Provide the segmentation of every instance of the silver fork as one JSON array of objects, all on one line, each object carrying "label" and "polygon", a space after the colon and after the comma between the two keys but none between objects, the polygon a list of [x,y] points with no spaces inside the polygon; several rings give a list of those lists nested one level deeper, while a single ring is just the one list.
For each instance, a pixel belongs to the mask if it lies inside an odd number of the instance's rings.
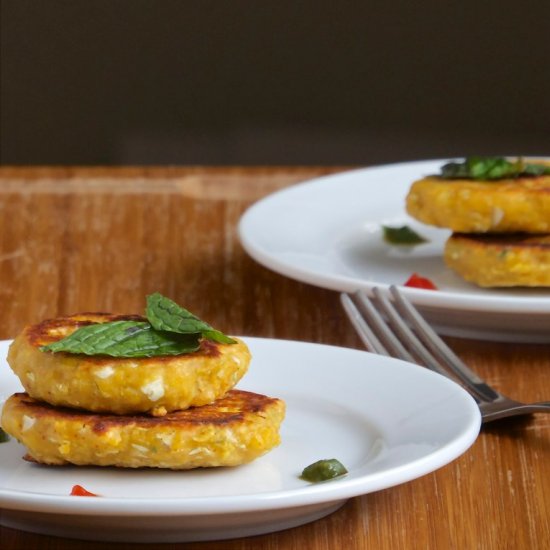
[{"label": "silver fork", "polygon": [[394,357],[425,366],[461,384],[474,398],[478,403],[484,423],[503,418],[539,412],[550,412],[550,402],[522,403],[511,399],[499,393],[466,366],[428,324],[414,307],[395,286],[390,286],[391,300],[378,288],[372,288],[374,299],[370,299],[363,291],[357,291],[353,295],[341,293],[342,304],[357,333],[369,350],[375,353]]}]

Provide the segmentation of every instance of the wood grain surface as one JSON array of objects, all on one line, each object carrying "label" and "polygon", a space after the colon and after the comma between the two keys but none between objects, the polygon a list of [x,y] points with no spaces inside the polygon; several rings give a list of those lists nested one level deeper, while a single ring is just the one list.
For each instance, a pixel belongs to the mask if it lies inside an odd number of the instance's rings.
[{"label": "wood grain surface", "polygon": [[[302,180],[337,171],[344,167],[264,168],[0,168],[0,339],[13,338],[24,325],[49,317],[83,311],[141,312],[145,295],[159,290],[228,333],[283,338],[362,348],[341,310],[337,293],[296,282],[261,267],[245,254],[235,234],[239,218],[248,205],[269,193]],[[319,521],[282,532],[237,540],[201,543],[150,545],[144,547],[204,549],[377,549],[550,549],[550,414],[487,425],[471,449],[454,462],[433,473],[406,484],[350,500],[341,510]],[[522,400],[550,399],[550,346],[495,343],[448,338],[453,348],[476,370],[499,389]],[[1,550],[136,548],[134,544],[116,544],[71,540],[28,533],[0,527]]]}]

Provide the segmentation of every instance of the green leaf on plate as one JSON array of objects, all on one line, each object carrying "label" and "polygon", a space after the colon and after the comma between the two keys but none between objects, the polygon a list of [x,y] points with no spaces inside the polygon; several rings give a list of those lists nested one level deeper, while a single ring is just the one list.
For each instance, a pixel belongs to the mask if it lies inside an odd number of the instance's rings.
[{"label": "green leaf on plate", "polygon": [[9,441],[10,439],[9,435],[1,428],[0,429],[0,443],[4,443]]},{"label": "green leaf on plate", "polygon": [[389,243],[398,245],[407,244],[407,245],[414,244],[420,244],[428,241],[421,236],[407,225],[398,227],[394,227],[382,225],[384,240]]},{"label": "green leaf on plate", "polygon": [[348,471],[339,460],[332,458],[334,459],[322,459],[304,468],[300,477],[305,480],[311,482],[321,482],[347,475]]}]

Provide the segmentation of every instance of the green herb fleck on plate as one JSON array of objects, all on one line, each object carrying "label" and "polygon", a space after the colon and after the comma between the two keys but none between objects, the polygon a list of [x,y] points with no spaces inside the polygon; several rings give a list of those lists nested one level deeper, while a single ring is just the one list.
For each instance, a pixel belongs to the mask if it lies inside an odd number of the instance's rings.
[{"label": "green herb fleck on plate", "polygon": [[409,245],[425,243],[428,240],[421,236],[415,231],[406,225],[398,227],[394,227],[382,225],[384,240],[390,244],[401,245]]},{"label": "green herb fleck on plate", "polygon": [[341,462],[334,458],[332,459],[322,459],[304,468],[300,477],[306,481],[313,482],[320,482],[329,480],[344,476],[348,473],[347,469],[343,466]]},{"label": "green herb fleck on plate", "polygon": [[0,443],[4,443],[9,441],[10,439],[9,435],[1,428],[0,429]]}]

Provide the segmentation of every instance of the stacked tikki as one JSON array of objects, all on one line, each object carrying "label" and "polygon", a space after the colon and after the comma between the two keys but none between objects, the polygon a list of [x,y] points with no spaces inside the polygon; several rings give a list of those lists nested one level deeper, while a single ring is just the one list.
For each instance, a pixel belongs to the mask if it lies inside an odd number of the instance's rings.
[{"label": "stacked tikki", "polygon": [[408,195],[406,204],[408,213],[423,223],[451,229],[453,233],[446,243],[444,254],[446,264],[466,280],[482,287],[513,287],[517,286],[538,287],[550,286],[550,163],[544,161],[526,162],[521,159],[511,160],[500,157],[483,158],[473,157],[461,162],[451,162],[442,167],[441,174],[427,177],[413,183]]},{"label": "stacked tikki", "polygon": [[226,336],[172,301],[156,293],[148,297],[145,316],[88,313],[50,320],[25,328],[9,347],[8,362],[27,392],[12,395],[5,404],[2,413],[2,428],[27,447],[29,461],[52,465],[63,464],[180,469],[239,465],[257,458],[280,443],[279,429],[285,415],[285,403],[281,400],[233,388],[247,371],[251,358],[249,350],[242,340]]}]

